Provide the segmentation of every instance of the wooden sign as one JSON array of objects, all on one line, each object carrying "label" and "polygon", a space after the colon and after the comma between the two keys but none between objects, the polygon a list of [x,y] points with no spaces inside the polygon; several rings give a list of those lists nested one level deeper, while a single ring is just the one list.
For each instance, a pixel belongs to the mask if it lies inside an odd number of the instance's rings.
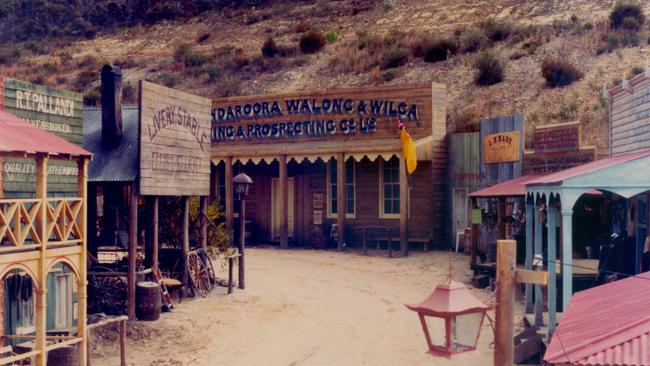
[{"label": "wooden sign", "polygon": [[140,81],[140,194],[145,195],[170,196],[208,196],[210,187],[210,116],[211,100],[144,81]]},{"label": "wooden sign", "polygon": [[472,209],[471,212],[471,223],[474,224],[482,224],[482,213],[481,209],[477,209],[479,208],[475,209]]},{"label": "wooden sign", "polygon": [[213,122],[212,139],[213,144],[282,144],[295,141],[353,141],[373,139],[398,139],[399,134],[396,119],[401,118],[414,140],[432,135],[432,85],[427,85],[398,87],[370,87],[351,89],[303,92],[256,96],[222,98],[213,100],[212,118]]},{"label": "wooden sign", "polygon": [[[524,133],[524,114],[517,114],[515,115],[507,115],[490,118],[480,121],[480,135],[479,142],[480,146],[479,150],[480,154],[480,188],[484,188],[510,180],[521,176],[522,172],[523,149],[524,143],[523,139]],[[485,143],[488,141],[485,137],[492,135],[497,135],[512,132],[519,132],[518,149],[518,156],[517,160],[508,161],[495,163],[484,160]],[[511,160],[509,159],[498,159],[501,160]],[[514,158],[513,155],[508,158]]]},{"label": "wooden sign", "polygon": [[313,208],[316,209],[323,209],[324,207],[324,194],[320,193],[314,193],[313,196]]},{"label": "wooden sign", "polygon": [[314,210],[313,213],[313,224],[316,225],[322,225],[323,223],[323,211],[321,210]]},{"label": "wooden sign", "polygon": [[580,135],[580,123],[578,122],[568,124],[554,125],[535,127],[534,138],[534,150],[539,153],[569,151],[575,151],[579,149]]},{"label": "wooden sign", "polygon": [[[2,109],[25,120],[42,129],[55,134],[70,142],[81,146],[83,142],[83,96],[78,93],[35,84],[5,77],[2,86]],[[4,183],[4,191],[7,198],[22,197],[30,197],[35,191],[35,165],[32,159],[8,159],[4,159],[2,172]],[[55,195],[75,195],[77,191],[77,164],[73,161],[51,161],[48,165],[48,193]]]},{"label": "wooden sign", "polygon": [[611,151],[613,157],[624,153],[638,151],[650,148],[650,80],[643,73],[626,82],[626,88],[619,84],[609,92],[611,105]]},{"label": "wooden sign", "polygon": [[592,148],[594,147],[568,152],[541,153],[529,154],[524,154],[523,169],[525,175],[532,174],[542,174],[555,172],[591,162],[595,160],[596,156],[596,148]]},{"label": "wooden sign", "polygon": [[520,149],[519,143],[520,139],[520,135],[519,131],[512,131],[508,132],[504,132],[483,136],[483,163],[497,163],[518,161]]}]

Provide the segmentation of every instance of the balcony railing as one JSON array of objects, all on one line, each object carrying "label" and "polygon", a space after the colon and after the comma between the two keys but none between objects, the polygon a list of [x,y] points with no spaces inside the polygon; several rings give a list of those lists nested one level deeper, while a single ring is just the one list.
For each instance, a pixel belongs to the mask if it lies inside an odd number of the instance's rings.
[{"label": "balcony railing", "polygon": [[83,206],[81,198],[76,197],[72,198],[47,198],[44,203],[41,199],[0,199],[0,247],[0,252],[15,249],[37,249],[43,244],[40,225],[39,215],[44,204],[45,210],[45,241],[48,245],[77,244],[81,243],[82,234],[79,222]]}]

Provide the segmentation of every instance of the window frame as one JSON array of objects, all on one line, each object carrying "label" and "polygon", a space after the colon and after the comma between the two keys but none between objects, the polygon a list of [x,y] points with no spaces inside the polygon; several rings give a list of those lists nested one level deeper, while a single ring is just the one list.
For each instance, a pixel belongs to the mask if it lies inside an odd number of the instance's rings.
[{"label": "window frame", "polygon": [[400,190],[404,188],[401,187],[399,176],[399,165],[401,160],[397,156],[393,155],[387,160],[383,158],[378,159],[379,161],[378,167],[379,187],[379,219],[400,219],[401,201],[401,194],[399,194],[397,198],[398,206],[398,213],[386,213],[385,210],[384,199],[385,201],[384,188],[384,164],[388,161],[393,159],[397,159],[398,163],[397,176],[397,182],[392,184],[398,186]]},{"label": "window frame", "polygon": [[[352,167],[352,183],[345,182],[346,187],[345,194],[345,208],[346,210],[345,219],[356,219],[356,210],[357,206],[356,201],[357,195],[356,184],[357,180],[356,175],[356,162],[353,158],[345,159],[345,165],[349,161],[351,161]],[[332,212],[332,186],[337,185],[331,181],[332,171],[337,169],[336,159],[332,158],[326,162],[326,189],[327,211],[327,218],[332,219],[337,218],[337,213]],[[347,211],[347,186],[350,185],[353,187],[353,195],[352,199],[353,205],[353,212],[349,213]],[[337,196],[337,212],[339,206]]]}]

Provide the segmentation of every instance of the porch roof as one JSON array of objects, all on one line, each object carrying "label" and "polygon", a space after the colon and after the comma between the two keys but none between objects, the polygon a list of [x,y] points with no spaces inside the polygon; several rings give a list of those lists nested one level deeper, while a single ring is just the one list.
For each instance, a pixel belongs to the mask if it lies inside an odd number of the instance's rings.
[{"label": "porch roof", "polygon": [[637,152],[624,154],[592,162],[554,173],[542,176],[529,182],[526,186],[527,193],[536,194],[559,194],[562,198],[562,202],[572,207],[575,202],[581,195],[589,192],[594,189],[601,191],[609,191],[628,198],[650,189],[650,149]]},{"label": "porch roof", "polygon": [[[285,154],[289,160],[294,160],[301,162],[306,159],[311,162],[321,159],[325,161],[336,157],[337,153],[343,152],[346,156],[358,161],[366,157],[373,161],[380,156],[388,160],[394,155],[401,154],[402,148],[400,139],[384,139],[368,141],[359,141],[351,139],[347,141],[333,143],[328,141],[296,142],[284,144],[259,144],[233,145],[213,143],[212,148],[212,160],[216,165],[227,157],[232,157],[234,161],[239,161],[243,163],[250,161],[256,164],[262,161],[269,163]],[[433,135],[414,141],[418,161],[431,161],[434,154],[435,142]]]},{"label": "porch roof", "polygon": [[91,153],[76,145],[56,135],[43,130],[16,116],[5,111],[0,111],[0,153],[35,154],[61,155],[75,157],[92,157]]},{"label": "porch roof", "polygon": [[470,197],[484,198],[491,197],[506,197],[525,196],[526,192],[526,184],[540,177],[540,175],[527,175],[509,180],[505,182],[470,193]]}]

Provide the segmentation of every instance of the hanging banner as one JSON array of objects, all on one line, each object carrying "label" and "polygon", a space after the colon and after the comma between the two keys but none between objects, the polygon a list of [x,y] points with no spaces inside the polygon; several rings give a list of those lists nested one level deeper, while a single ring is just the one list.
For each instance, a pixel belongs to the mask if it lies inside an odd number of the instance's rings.
[{"label": "hanging banner", "polygon": [[519,145],[520,135],[519,131],[511,131],[483,136],[483,163],[497,163],[519,161],[519,151],[520,147]]}]

